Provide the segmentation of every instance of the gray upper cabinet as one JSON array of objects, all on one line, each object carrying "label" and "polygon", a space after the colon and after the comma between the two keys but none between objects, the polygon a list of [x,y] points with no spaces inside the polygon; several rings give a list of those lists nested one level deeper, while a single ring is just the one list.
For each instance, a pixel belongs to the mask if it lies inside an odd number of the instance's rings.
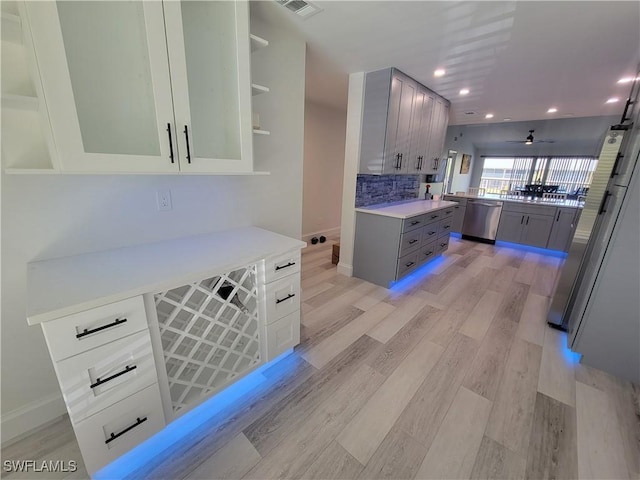
[{"label": "gray upper cabinet", "polygon": [[[429,173],[433,168],[433,160],[428,158],[441,155],[448,119],[449,102],[396,69],[390,68],[383,70],[367,73],[365,83],[359,174],[406,174]],[[433,115],[438,108],[437,120]]]},{"label": "gray upper cabinet", "polygon": [[549,239],[547,248],[555,250],[568,251],[572,239],[574,234],[581,211],[580,209],[572,208],[558,208]]}]

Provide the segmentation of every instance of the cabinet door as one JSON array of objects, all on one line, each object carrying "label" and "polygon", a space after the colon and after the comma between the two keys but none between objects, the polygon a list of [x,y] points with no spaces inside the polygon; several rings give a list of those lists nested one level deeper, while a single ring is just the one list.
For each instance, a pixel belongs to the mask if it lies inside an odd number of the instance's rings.
[{"label": "cabinet door", "polygon": [[524,222],[527,215],[517,212],[511,212],[502,210],[500,220],[497,232],[496,239],[502,241],[518,243],[521,243],[522,232],[524,228]]},{"label": "cabinet door", "polygon": [[411,79],[395,73],[392,78],[387,124],[383,173],[387,174],[408,172],[411,134],[410,130],[415,96],[415,84]]},{"label": "cabinet door", "polygon": [[252,170],[251,90],[250,81],[250,52],[247,1],[196,1],[184,0],[164,2],[166,33],[170,65],[175,117],[178,130],[178,146],[181,170],[189,172],[247,172]]},{"label": "cabinet door", "polygon": [[427,172],[429,135],[434,99],[423,88],[418,88],[415,99],[412,129],[411,146],[410,159],[408,167],[408,173],[417,174]]},{"label": "cabinet door", "polygon": [[555,217],[536,214],[526,214],[525,226],[522,239],[522,243],[537,247],[546,248]]},{"label": "cabinet door", "polygon": [[578,209],[558,208],[553,224],[547,247],[548,249],[567,251],[575,230]]},{"label": "cabinet door", "polygon": [[[449,107],[444,99],[437,97],[435,101],[433,117],[430,130],[430,142],[428,158],[428,163],[431,169],[438,170],[440,166],[439,161],[442,155],[447,126],[448,125]],[[436,167],[435,159],[438,159],[438,167]]]},{"label": "cabinet door", "polygon": [[63,171],[141,172],[165,172],[178,170],[177,162],[172,159],[168,129],[174,134],[172,103],[162,6],[160,2],[61,1],[57,2],[26,2],[55,143]]}]

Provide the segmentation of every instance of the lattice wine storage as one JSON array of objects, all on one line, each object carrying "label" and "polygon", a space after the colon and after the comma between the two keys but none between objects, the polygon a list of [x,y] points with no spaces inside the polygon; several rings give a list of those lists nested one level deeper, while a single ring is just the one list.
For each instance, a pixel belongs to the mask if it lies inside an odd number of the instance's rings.
[{"label": "lattice wine storage", "polygon": [[185,408],[196,404],[260,362],[260,345],[257,301],[256,267],[253,265],[154,295],[172,405],[174,414],[178,414]]}]

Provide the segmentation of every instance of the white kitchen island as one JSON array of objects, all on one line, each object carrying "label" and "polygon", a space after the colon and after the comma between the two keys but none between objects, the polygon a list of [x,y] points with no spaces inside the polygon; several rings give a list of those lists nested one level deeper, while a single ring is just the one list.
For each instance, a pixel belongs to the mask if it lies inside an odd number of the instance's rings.
[{"label": "white kitchen island", "polygon": [[305,246],[304,242],[254,227],[245,227],[231,230],[36,262],[28,264],[28,293],[27,320],[30,325],[41,324],[87,471],[92,474],[163,428],[167,424],[257,368],[299,343],[300,317],[300,249]]}]

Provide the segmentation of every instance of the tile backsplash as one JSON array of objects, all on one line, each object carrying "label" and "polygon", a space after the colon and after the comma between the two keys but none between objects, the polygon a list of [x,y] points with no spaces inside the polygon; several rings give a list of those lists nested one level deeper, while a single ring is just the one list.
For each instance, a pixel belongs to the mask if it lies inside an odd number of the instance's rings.
[{"label": "tile backsplash", "polygon": [[418,198],[420,184],[418,175],[357,175],[355,206],[360,207],[383,203],[414,199]]}]

